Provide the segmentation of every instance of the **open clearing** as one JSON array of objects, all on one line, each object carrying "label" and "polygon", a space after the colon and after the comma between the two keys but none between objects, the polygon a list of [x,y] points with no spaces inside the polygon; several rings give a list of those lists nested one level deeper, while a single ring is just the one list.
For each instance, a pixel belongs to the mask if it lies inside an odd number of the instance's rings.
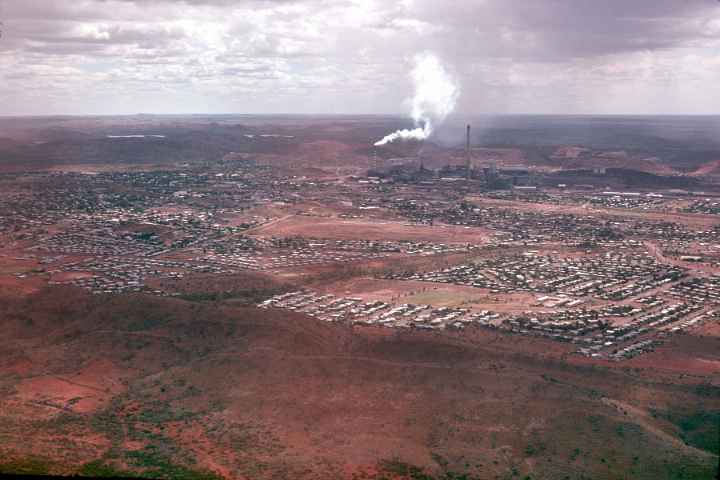
[{"label": "open clearing", "polygon": [[470,228],[458,226],[442,225],[416,225],[398,222],[362,220],[352,220],[292,215],[254,229],[252,233],[258,236],[290,236],[295,235],[343,240],[353,240],[359,238],[374,240],[389,240],[398,241],[405,240],[422,242],[455,243],[466,243],[481,244],[486,242],[491,233],[489,230],[475,227]]}]

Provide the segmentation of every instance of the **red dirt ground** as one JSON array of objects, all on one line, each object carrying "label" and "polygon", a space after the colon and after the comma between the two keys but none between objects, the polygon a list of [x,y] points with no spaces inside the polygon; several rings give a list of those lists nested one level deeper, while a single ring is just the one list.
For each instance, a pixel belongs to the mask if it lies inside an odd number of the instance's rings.
[{"label": "red dirt ground", "polygon": [[[18,340],[1,347],[0,358],[17,358],[0,366],[0,451],[9,458],[32,454],[77,466],[108,454],[111,443],[135,450],[152,446],[181,464],[194,457],[197,466],[234,478],[348,479],[348,472],[372,471],[381,461],[394,459],[439,473],[444,468],[472,473],[482,478],[537,472],[550,478],[582,474],[597,478],[671,478],[663,465],[692,464],[706,473],[718,459],[692,445],[678,451],[679,427],[651,411],[675,415],[720,410],[720,399],[698,388],[712,380],[720,354],[718,338],[677,338],[654,353],[631,362],[606,364],[570,355],[572,345],[475,329],[460,334],[346,327],[328,324],[294,313],[147,297],[93,297],[68,289],[47,289],[27,302],[18,300],[2,314]],[[34,399],[59,403],[85,396],[67,412],[56,407],[26,403]],[[116,464],[131,467],[131,458],[121,455]],[[582,459],[571,459],[575,447],[585,452]],[[24,324],[23,315],[32,312],[34,325]]]}]

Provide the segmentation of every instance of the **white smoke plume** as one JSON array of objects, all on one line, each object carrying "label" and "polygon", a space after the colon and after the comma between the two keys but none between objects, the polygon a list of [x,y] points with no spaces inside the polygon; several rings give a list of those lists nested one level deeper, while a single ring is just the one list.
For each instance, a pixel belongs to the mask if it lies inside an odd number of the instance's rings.
[{"label": "white smoke plume", "polygon": [[454,109],[459,95],[459,86],[451,74],[445,69],[440,61],[433,53],[424,52],[414,56],[414,66],[411,72],[411,76],[414,87],[414,94],[411,100],[412,109],[411,114],[417,128],[399,130],[388,135],[374,144],[376,146],[381,146],[399,139],[406,140],[410,139],[421,140],[427,139],[432,133],[436,125],[441,124]]}]

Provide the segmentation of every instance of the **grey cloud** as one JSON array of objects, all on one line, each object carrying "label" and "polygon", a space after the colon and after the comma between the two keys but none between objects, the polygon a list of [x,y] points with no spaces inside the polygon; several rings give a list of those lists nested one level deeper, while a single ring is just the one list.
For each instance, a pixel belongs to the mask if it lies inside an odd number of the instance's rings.
[{"label": "grey cloud", "polygon": [[[163,89],[168,86],[200,102],[209,95],[227,96],[215,103],[250,105],[254,111],[285,105],[334,105],[341,99],[349,112],[402,111],[409,86],[407,77],[408,59],[423,49],[434,51],[457,73],[464,88],[461,108],[506,111],[536,111],[581,110],[609,94],[629,95],[631,85],[641,77],[645,88],[626,100],[628,105],[640,104],[642,98],[674,87],[676,96],[692,95],[678,85],[683,81],[705,82],[707,93],[715,90],[710,81],[720,74],[720,3],[714,0],[483,0],[452,1],[418,0],[407,2],[379,0],[72,0],[14,1],[0,0],[0,20],[4,20],[6,35],[0,41],[0,58],[12,73],[10,80],[27,79],[28,90],[38,72],[51,72],[61,65],[71,67],[63,92],[100,79],[111,79],[114,88],[125,91],[155,92],[156,103],[167,102],[166,110],[179,108]],[[288,92],[304,92],[302,101],[286,102]],[[0,85],[0,97],[11,88]],[[94,112],[103,105],[87,105]],[[620,97],[612,105],[622,105]],[[99,72],[105,77],[88,75]]]},{"label": "grey cloud", "polygon": [[449,5],[428,1],[422,2],[418,7],[419,16],[449,25],[456,34],[437,39],[451,50],[465,56],[482,55],[528,58],[537,61],[556,61],[570,58],[601,55],[644,50],[666,49],[684,45],[705,37],[699,25],[720,11],[720,5],[715,0],[690,0],[686,1],[668,0],[526,0],[519,2],[494,0],[486,2],[459,2]]}]

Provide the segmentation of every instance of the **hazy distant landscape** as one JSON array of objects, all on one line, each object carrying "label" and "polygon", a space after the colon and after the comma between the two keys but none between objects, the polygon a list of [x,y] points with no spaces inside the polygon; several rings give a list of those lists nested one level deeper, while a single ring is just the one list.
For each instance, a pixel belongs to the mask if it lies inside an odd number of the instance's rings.
[{"label": "hazy distant landscape", "polygon": [[[163,116],[141,115],[121,117],[90,117],[0,118],[2,165],[4,169],[13,169],[71,163],[78,164],[106,163],[159,164],[187,161],[205,161],[230,152],[259,153],[286,153],[303,142],[326,140],[342,142],[361,153],[367,153],[367,145],[387,131],[407,127],[407,121],[398,117],[376,116],[283,116],[223,115]],[[534,116],[512,115],[449,120],[437,130],[433,142],[444,147],[457,147],[463,144],[463,125],[467,122],[474,124],[472,143],[479,147],[517,147],[540,156],[548,156],[554,147],[569,145],[609,151],[624,151],[633,156],[647,158],[678,173],[691,173],[720,160],[720,116]],[[285,142],[275,142],[267,135],[283,135]],[[108,138],[108,136],[141,136],[148,138]]]}]

